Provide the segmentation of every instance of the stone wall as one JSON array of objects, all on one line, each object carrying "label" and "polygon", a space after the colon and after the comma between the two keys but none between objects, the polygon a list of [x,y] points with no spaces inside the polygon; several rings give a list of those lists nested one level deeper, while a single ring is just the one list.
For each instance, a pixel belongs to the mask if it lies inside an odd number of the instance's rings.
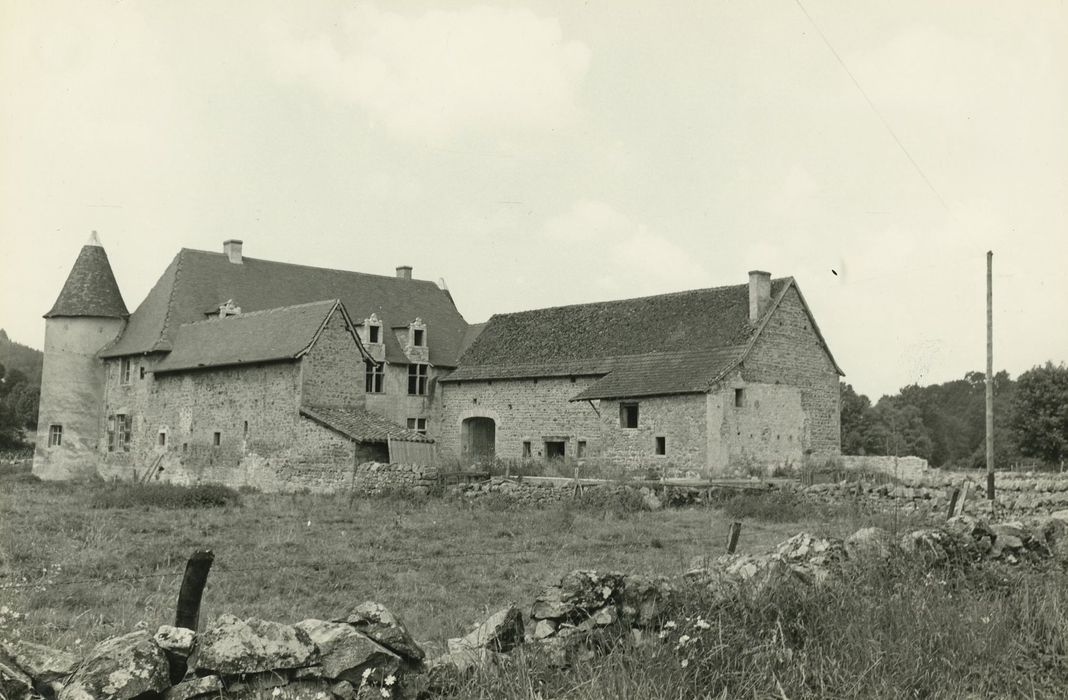
[{"label": "stone wall", "polygon": [[769,474],[777,469],[793,471],[801,465],[805,440],[805,417],[800,389],[796,387],[748,382],[736,374],[722,382],[720,388],[707,396],[708,447],[709,463],[714,474],[721,475],[759,472]]},{"label": "stone wall", "polygon": [[832,459],[840,454],[840,400],[839,377],[830,359],[819,340],[796,290],[792,288],[775,311],[742,368],[742,376],[745,381],[763,384],[783,384],[801,389],[801,405],[804,411],[803,451],[816,460]]},{"label": "stone wall", "polygon": [[836,460],[836,464],[847,470],[866,470],[884,473],[899,479],[906,479],[911,480],[923,478],[930,470],[927,460],[912,456],[901,457],[889,456],[863,456],[843,455]]},{"label": "stone wall", "polygon": [[314,406],[364,406],[365,389],[363,356],[342,313],[335,311],[328,320],[314,345],[301,361],[301,404]]},{"label": "stone wall", "polygon": [[[644,397],[628,401],[601,400],[599,404],[602,449],[600,453],[602,458],[629,472],[643,472],[651,470],[662,473],[680,470],[703,471],[707,468],[707,447],[706,394],[686,394],[663,397]],[[620,403],[637,404],[639,409],[638,427],[633,429],[620,427]],[[665,438],[665,455],[656,455],[657,437]]]}]

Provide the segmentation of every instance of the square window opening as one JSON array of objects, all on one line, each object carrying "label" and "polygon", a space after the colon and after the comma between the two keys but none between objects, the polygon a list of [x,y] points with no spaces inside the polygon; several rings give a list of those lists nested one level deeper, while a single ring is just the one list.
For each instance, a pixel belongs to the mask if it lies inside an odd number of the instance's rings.
[{"label": "square window opening", "polygon": [[213,446],[218,447],[221,445],[221,432],[216,430],[213,434]]},{"label": "square window opening", "polygon": [[526,459],[530,459],[532,456],[532,444],[530,440],[522,442],[522,458]]},{"label": "square window opening", "polygon": [[639,408],[638,404],[620,404],[620,425],[622,428],[635,429],[639,427]]},{"label": "square window opening", "polygon": [[425,342],[425,329],[413,329],[413,346],[420,347],[424,346]]},{"label": "square window opening", "polygon": [[370,325],[368,328],[368,343],[380,343],[380,335],[381,327],[376,325]]},{"label": "square window opening", "polygon": [[407,429],[423,434],[426,434],[427,430],[427,418],[407,418]]},{"label": "square window opening", "polygon": [[736,388],[734,391],[734,404],[736,408],[740,408],[744,407],[744,390],[740,388]]},{"label": "square window opening", "polygon": [[655,455],[662,456],[666,455],[666,437],[660,436],[655,438]]},{"label": "square window opening", "polygon": [[545,452],[546,460],[564,460],[566,457],[566,442],[562,441],[545,441]]}]

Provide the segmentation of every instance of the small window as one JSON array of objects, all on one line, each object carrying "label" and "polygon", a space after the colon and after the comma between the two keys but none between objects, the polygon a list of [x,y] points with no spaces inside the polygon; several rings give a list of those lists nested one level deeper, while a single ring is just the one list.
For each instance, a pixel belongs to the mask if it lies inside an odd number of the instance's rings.
[{"label": "small window", "polygon": [[247,420],[243,422],[243,437],[247,440],[249,436],[249,424]]},{"label": "small window", "polygon": [[377,325],[369,325],[368,330],[368,343],[380,343],[380,337],[381,327]]},{"label": "small window", "polygon": [[129,447],[132,431],[132,417],[125,414],[115,414],[108,417],[107,431],[108,447],[108,452],[123,451],[129,451]]},{"label": "small window", "polygon": [[586,452],[587,442],[584,440],[580,440],[577,442],[576,457],[580,459],[586,457]]},{"label": "small window", "polygon": [[120,380],[121,384],[125,385],[130,383],[131,366],[131,362],[129,358],[125,357],[120,359]]},{"label": "small window", "polygon": [[213,446],[217,447],[221,445],[221,432],[215,431],[213,434]]},{"label": "small window", "polygon": [[142,381],[145,377],[146,373],[146,369],[142,364],[139,368],[139,377]]},{"label": "small window", "polygon": [[365,391],[368,393],[383,393],[384,389],[384,367],[381,363],[377,363],[370,360],[365,360]]},{"label": "small window", "polygon": [[158,446],[162,447],[166,447],[166,432],[161,430],[158,434]]},{"label": "small window", "polygon": [[182,452],[185,453],[188,451],[188,443],[183,442],[182,445]]},{"label": "small window", "polygon": [[416,347],[421,347],[425,345],[425,329],[413,329],[412,345]]},{"label": "small window", "polygon": [[734,404],[736,408],[740,408],[744,407],[744,390],[740,388],[734,389]]},{"label": "small window", "polygon": [[620,404],[620,427],[633,429],[638,428],[639,422],[639,408],[638,404]]},{"label": "small window", "polygon": [[530,459],[532,456],[532,444],[530,440],[522,442],[522,457],[525,459]]},{"label": "small window", "polygon": [[426,434],[427,430],[427,418],[407,418],[407,426],[409,430],[412,430],[421,434]]},{"label": "small window", "polygon": [[428,368],[428,364],[412,364],[408,366],[408,395],[427,395],[427,390]]},{"label": "small window", "polygon": [[562,441],[545,441],[545,456],[547,460],[562,460],[566,458],[566,442]]},{"label": "small window", "polygon": [[662,436],[655,437],[655,455],[662,456],[666,455],[666,438]]},{"label": "small window", "polygon": [[50,447],[62,445],[62,437],[63,427],[59,424],[52,424],[49,428],[49,435],[48,446]]}]

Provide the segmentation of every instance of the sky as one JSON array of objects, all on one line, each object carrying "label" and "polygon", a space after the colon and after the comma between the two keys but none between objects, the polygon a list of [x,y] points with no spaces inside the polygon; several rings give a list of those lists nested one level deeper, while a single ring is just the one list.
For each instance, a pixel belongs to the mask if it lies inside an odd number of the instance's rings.
[{"label": "sky", "polygon": [[985,252],[994,251],[995,366],[1016,375],[1039,363],[1068,360],[1068,8],[1055,0],[832,2],[828,0],[509,2],[136,2],[0,0],[0,325],[16,341],[42,348],[44,319],[89,232],[98,230],[129,308],[136,307],[180,247],[221,251],[223,239],[242,238],[246,256],[381,274],[412,264],[416,279],[444,280],[468,322],[483,321],[495,313],[742,283],[753,268],[796,278],[848,382],[873,398],[910,384],[948,381],[985,366]]}]

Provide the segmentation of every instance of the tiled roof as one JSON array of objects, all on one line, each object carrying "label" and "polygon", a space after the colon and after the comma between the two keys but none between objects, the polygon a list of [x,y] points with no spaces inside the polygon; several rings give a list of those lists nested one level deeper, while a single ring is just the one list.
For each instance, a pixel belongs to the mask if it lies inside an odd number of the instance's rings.
[{"label": "tiled roof", "polygon": [[97,317],[126,318],[129,314],[120,292],[104,248],[95,244],[84,245],[55,303],[44,318],[86,316]]},{"label": "tiled roof", "polygon": [[[430,363],[445,367],[455,367],[468,325],[457,310],[450,295],[432,282],[305,266],[244,257],[241,264],[230,263],[225,254],[183,249],[172,261],[143,302],[131,316],[123,335],[100,355],[107,357],[170,350],[179,326],[203,320],[207,312],[230,299],[246,313],[306,303],[324,299],[340,299],[356,324],[376,312],[385,327],[403,326],[420,317],[427,324]],[[386,361],[404,364],[408,362],[394,334],[385,332]]]},{"label": "tiled roof", "polygon": [[365,409],[354,407],[324,407],[302,406],[300,413],[358,442],[373,443],[385,443],[390,439],[411,442],[434,443],[433,439],[414,431],[409,430]]},{"label": "tiled roof", "polygon": [[704,392],[708,390],[713,381],[736,364],[745,351],[746,346],[731,346],[710,351],[662,353],[655,353],[616,359],[609,373],[570,400],[575,401]]},{"label": "tiled roof", "polygon": [[312,345],[320,330],[335,310],[344,313],[338,300],[325,300],[310,303],[219,318],[182,325],[173,333],[172,350],[156,367],[154,371],[160,373],[200,368],[244,364],[298,358]]}]

